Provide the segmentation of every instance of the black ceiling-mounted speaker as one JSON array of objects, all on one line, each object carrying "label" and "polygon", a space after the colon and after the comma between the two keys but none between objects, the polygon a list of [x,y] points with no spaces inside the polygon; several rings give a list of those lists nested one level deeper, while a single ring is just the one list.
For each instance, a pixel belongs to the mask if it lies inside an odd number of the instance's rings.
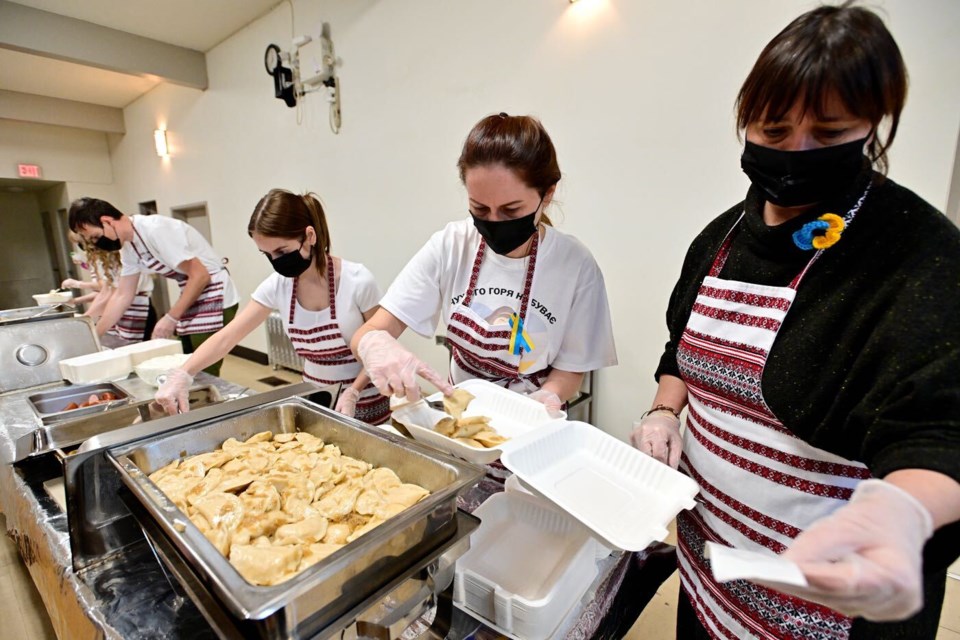
[{"label": "black ceiling-mounted speaker", "polygon": [[267,73],[273,77],[274,85],[275,97],[283,100],[288,107],[295,107],[297,103],[292,69],[283,66],[280,47],[275,44],[271,44],[266,47],[264,62]]}]

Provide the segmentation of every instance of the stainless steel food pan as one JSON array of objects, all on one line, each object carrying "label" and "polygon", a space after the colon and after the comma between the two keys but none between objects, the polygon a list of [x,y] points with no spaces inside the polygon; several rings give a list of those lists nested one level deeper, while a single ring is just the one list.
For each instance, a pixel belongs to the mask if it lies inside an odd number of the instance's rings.
[{"label": "stainless steel food pan", "polygon": [[[125,404],[129,401],[129,396],[126,391],[111,383],[84,385],[73,385],[51,391],[34,394],[27,398],[28,404],[43,424],[49,424],[96,413],[101,413]],[[99,396],[104,393],[113,393],[118,399],[89,406],[66,410],[65,407],[71,403],[79,405],[86,401],[92,395]]]},{"label": "stainless steel food pan", "polygon": [[[456,532],[456,496],[482,478],[482,469],[437,451],[348,418],[298,397],[265,405],[108,450],[107,457],[117,468],[123,482],[153,517],[180,552],[236,618],[247,620],[270,619],[271,625],[283,624],[278,637],[300,637],[304,629],[324,629],[383,585],[404,572],[406,560],[433,550]],[[304,572],[277,586],[263,587],[248,583],[169,499],[146,476],[176,459],[214,450],[227,438],[243,439],[268,428],[275,433],[305,431],[339,447],[344,454],[394,470],[403,481],[417,483],[431,491],[430,496],[346,546]]]},{"label": "stainless steel food pan", "polygon": [[[16,443],[15,463],[36,455],[57,451],[63,451],[75,446],[94,436],[162,417],[166,415],[160,406],[152,400],[144,400],[133,403],[128,397],[118,406],[114,405],[94,414],[78,414],[74,412],[90,410],[97,410],[96,406],[68,412],[70,417],[44,424],[33,432],[21,436]],[[190,389],[188,398],[191,409],[207,406],[221,402],[222,398],[216,388],[210,384]],[[97,388],[114,386],[107,384],[83,386],[83,388]]]}]

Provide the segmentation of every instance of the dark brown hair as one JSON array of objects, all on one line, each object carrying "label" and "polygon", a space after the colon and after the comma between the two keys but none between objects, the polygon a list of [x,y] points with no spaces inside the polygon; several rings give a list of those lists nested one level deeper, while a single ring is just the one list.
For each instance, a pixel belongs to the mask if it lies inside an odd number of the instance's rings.
[{"label": "dark brown hair", "polygon": [[[874,137],[867,150],[871,159],[884,174],[888,166],[886,154],[896,134],[907,91],[907,72],[898,46],[880,18],[870,11],[847,2],[840,6],[823,6],[801,15],[769,42],[762,52],[740,90],[736,102],[737,125],[741,131],[754,122],[780,120],[801,99],[803,113],[811,111],[819,118],[823,118],[827,99],[835,94],[853,116],[866,119],[873,125]],[[882,141],[876,128],[885,117],[890,117],[889,131]]]},{"label": "dark brown hair", "polygon": [[321,276],[325,276],[326,258],[330,251],[331,243],[324,210],[317,196],[311,192],[301,196],[282,189],[273,189],[257,203],[248,223],[248,234],[252,237],[254,232],[269,237],[303,240],[306,238],[306,227],[313,226],[317,237],[315,257],[317,270]]},{"label": "dark brown hair", "polygon": [[[476,124],[467,137],[457,164],[461,181],[465,183],[466,170],[473,167],[500,164],[512,170],[521,181],[538,192],[543,197],[550,188],[559,182],[561,175],[554,146],[549,136],[540,121],[530,116],[510,116],[504,113],[486,117]],[[546,224],[552,224],[545,213],[540,220]]]},{"label": "dark brown hair", "polygon": [[102,229],[101,217],[106,216],[118,220],[123,214],[107,201],[94,198],[84,197],[74,201],[70,207],[68,217],[68,225],[71,231],[77,233],[83,225]]}]

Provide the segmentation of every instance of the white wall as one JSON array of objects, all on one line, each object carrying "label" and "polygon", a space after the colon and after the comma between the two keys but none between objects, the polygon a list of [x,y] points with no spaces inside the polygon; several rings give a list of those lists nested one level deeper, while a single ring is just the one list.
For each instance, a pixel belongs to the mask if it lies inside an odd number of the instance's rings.
[{"label": "white wall", "polygon": [[0,178],[17,178],[17,163],[40,165],[44,180],[108,184],[114,182],[106,133],[75,128],[0,119]]},{"label": "white wall", "polygon": [[[210,88],[204,93],[163,84],[124,109],[127,133],[110,146],[120,208],[134,212],[138,201],[156,199],[161,212],[185,203],[207,201],[216,250],[230,257],[231,270],[244,296],[270,271],[245,234],[246,221],[256,201],[271,187],[317,191],[328,208],[335,253],[367,264],[384,287],[434,230],[467,212],[454,165],[467,130],[482,116],[499,111],[539,115],[553,136],[565,176],[559,194],[559,228],[580,237],[593,251],[607,278],[621,365],[599,374],[598,425],[623,436],[655,391],[652,376],[666,334],[662,316],[687,245],[708,220],[742,198],[747,182],[739,169],[739,149],[731,111],[736,91],[763,45],[793,17],[817,4],[807,0],[695,0],[683,3],[622,0],[539,1],[329,0],[322,2],[296,1],[296,33],[312,32],[321,20],[329,22],[338,55],[342,58],[343,130],[337,137],[328,130],[326,104],[317,95],[309,98],[299,127],[294,112],[275,99],[261,59],[267,42],[290,42],[290,8],[285,4],[207,53]],[[912,81],[910,98],[893,153],[891,175],[942,209],[945,205],[960,120],[960,38],[960,4],[954,0],[877,0],[905,55]],[[173,157],[163,161],[153,153],[151,132],[159,125],[168,127]],[[442,351],[415,337],[405,340],[432,363],[443,367]],[[243,344],[265,351],[265,335],[258,331]]]}]

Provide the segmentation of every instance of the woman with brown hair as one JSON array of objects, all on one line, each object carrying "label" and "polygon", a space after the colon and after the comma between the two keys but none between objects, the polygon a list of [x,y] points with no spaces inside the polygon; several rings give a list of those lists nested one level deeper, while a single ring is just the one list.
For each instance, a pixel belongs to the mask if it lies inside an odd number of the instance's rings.
[{"label": "woman with brown hair", "polygon": [[[960,548],[960,232],[947,218],[913,193],[885,177],[886,153],[895,136],[907,89],[906,69],[894,39],[874,12],[848,4],[814,9],[793,21],[766,46],[743,85],[737,98],[737,122],[746,139],[741,164],[752,184],[744,200],[711,222],[691,245],[667,310],[670,338],[657,370],[658,393],[632,435],[636,447],[693,477],[702,488],[696,508],[677,517],[681,593],[676,634],[683,638],[935,638],[948,566]],[[804,572],[808,587],[715,580],[703,551],[707,543],[783,554]],[[679,414],[689,403],[686,427],[681,436]]]},{"label": "woman with brown hair", "polygon": [[274,188],[259,201],[248,223],[248,233],[275,270],[253,293],[252,300],[232,322],[201,345],[182,368],[172,371],[155,396],[170,414],[188,410],[187,391],[195,374],[211,362],[221,359],[248,334],[263,323],[274,309],[279,311],[285,330],[298,354],[304,358],[303,380],[321,385],[341,383],[343,387],[336,409],[344,414],[372,424],[380,424],[389,416],[389,400],[380,396],[349,349],[349,341],[354,333],[377,309],[380,292],[372,275],[365,266],[330,255],[330,238],[322,205],[312,193],[301,196]]},{"label": "woman with brown hair", "polygon": [[545,212],[553,199],[561,175],[552,141],[540,122],[531,117],[500,114],[484,118],[469,132],[457,165],[469,200],[469,217],[452,222],[435,234],[394,280],[375,315],[353,336],[352,345],[381,394],[406,396],[410,400],[419,397],[418,375],[448,394],[452,387],[395,339],[408,327],[424,337],[432,336],[441,321],[451,350],[450,379],[455,383],[472,378],[485,379],[533,397],[555,412],[578,391],[585,372],[617,364],[609,308],[602,273],[589,251],[578,240],[553,228]]}]

